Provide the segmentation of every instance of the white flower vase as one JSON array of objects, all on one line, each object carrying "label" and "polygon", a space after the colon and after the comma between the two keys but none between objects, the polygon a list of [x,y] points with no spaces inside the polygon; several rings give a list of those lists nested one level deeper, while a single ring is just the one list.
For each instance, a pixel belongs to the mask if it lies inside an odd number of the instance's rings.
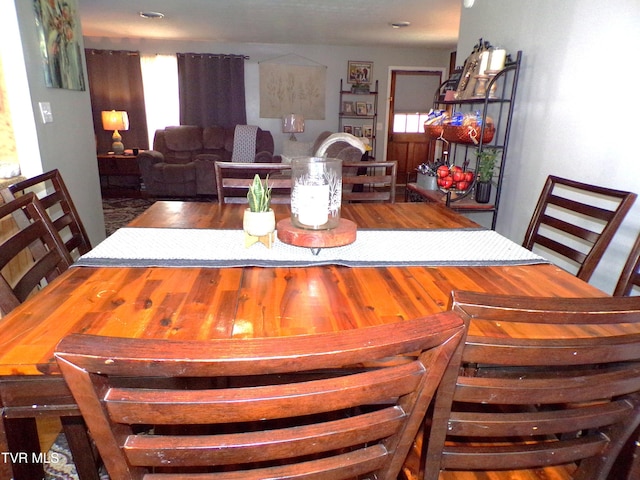
[{"label": "white flower vase", "polygon": [[271,209],[266,212],[253,212],[248,208],[244,210],[243,223],[243,230],[248,234],[255,237],[261,237],[274,232],[276,224],[274,211]]}]

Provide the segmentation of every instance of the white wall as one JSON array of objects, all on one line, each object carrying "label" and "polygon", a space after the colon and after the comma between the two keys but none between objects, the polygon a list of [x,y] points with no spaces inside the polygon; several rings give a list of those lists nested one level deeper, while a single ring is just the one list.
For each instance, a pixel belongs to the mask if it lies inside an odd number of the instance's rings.
[{"label": "white wall", "polygon": [[[11,58],[11,64],[3,64],[6,78],[14,72],[24,81],[19,87],[20,95],[13,96],[14,87],[8,83],[7,87],[11,102],[12,115],[19,118],[14,122],[19,160],[24,175],[31,176],[56,168],[60,170],[92,242],[96,246],[105,236],[104,222],[102,210],[89,92],[46,88],[36,29],[33,1],[15,0],[15,9],[7,2],[2,2],[0,10],[4,21],[15,21],[17,12],[17,25],[20,33],[14,29],[13,38],[7,38],[13,32],[3,29],[1,39],[9,48],[22,44],[23,58]],[[39,102],[50,102],[54,123],[43,124],[40,120]]]},{"label": "white wall", "polygon": [[[373,80],[379,80],[378,136],[376,157],[382,158],[384,151],[383,124],[386,120],[387,104],[386,96],[388,79],[388,70],[390,66],[417,66],[431,69],[448,67],[450,49],[429,50],[416,48],[341,47],[337,46],[272,44],[225,44],[202,42],[180,42],[149,39],[117,39],[90,37],[85,37],[85,47],[90,48],[124,50],[137,50],[144,54],[173,54],[186,52],[240,54],[250,56],[250,60],[245,63],[245,77],[247,112],[247,122],[272,132],[274,138],[276,153],[281,153],[282,140],[289,137],[281,132],[281,119],[261,118],[259,110],[259,63],[269,61],[302,65],[327,65],[326,82],[325,120],[309,120],[305,122],[305,133],[295,135],[300,141],[311,142],[324,130],[337,131],[338,126],[340,78],[344,79],[344,89],[349,88],[346,83],[347,65],[348,60],[373,61]],[[431,99],[432,91],[424,94]]]},{"label": "white wall", "polygon": [[[462,63],[480,37],[511,52],[523,50],[523,67],[521,71],[497,230],[514,241],[521,243],[544,180],[551,174],[608,187],[640,193],[640,158],[636,146],[638,136],[636,119],[640,112],[636,62],[640,40],[640,2],[636,0],[612,0],[608,2],[597,0],[476,0],[474,8],[462,10],[458,55],[458,65]],[[608,293],[612,292],[631,245],[640,228],[640,200],[638,200],[622,225],[590,282]]]}]

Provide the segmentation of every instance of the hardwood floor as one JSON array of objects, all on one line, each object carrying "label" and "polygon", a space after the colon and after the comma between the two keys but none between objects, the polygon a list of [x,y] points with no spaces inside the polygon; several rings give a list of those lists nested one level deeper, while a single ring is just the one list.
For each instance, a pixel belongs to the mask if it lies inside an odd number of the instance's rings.
[{"label": "hardwood floor", "polygon": [[43,452],[47,452],[62,429],[59,419],[54,417],[43,417],[37,419],[37,426],[39,434],[41,450]]}]

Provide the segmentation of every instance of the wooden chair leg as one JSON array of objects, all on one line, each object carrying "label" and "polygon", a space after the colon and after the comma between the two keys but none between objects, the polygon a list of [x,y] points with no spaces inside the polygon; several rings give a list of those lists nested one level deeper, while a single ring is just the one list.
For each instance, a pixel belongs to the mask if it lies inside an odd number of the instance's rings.
[{"label": "wooden chair leg", "polygon": [[82,417],[74,416],[60,417],[63,428],[73,459],[79,479],[84,480],[99,480],[99,476],[98,472],[99,466],[99,461],[86,427]]},{"label": "wooden chair leg", "polygon": [[[13,477],[13,470],[11,464],[7,455],[3,454],[0,460],[0,479],[9,479]],[[9,446],[7,438],[7,433],[5,428],[4,421],[3,410],[0,410],[0,452],[9,452]]]},{"label": "wooden chair leg", "polygon": [[609,477],[613,479],[628,480],[640,479],[640,427],[639,426],[632,435],[625,445],[613,467]]},{"label": "wooden chair leg", "polygon": [[30,480],[44,478],[44,470],[43,463],[33,456],[40,454],[40,448],[35,418],[3,418],[3,428],[5,432],[8,449],[6,451],[11,454],[16,455],[14,459],[9,458],[9,470],[13,470],[13,476],[1,477],[16,480]]}]

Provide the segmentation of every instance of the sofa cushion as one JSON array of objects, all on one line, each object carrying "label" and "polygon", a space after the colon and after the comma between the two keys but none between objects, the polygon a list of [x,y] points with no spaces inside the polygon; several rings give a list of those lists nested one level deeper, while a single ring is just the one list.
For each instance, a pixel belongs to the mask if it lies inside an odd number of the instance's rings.
[{"label": "sofa cushion", "polygon": [[225,128],[218,126],[212,126],[210,127],[205,127],[203,130],[203,148],[206,150],[217,150],[225,148]]},{"label": "sofa cushion", "polygon": [[168,149],[178,152],[194,151],[198,151],[202,150],[202,128],[195,126],[178,126],[176,127],[167,127],[165,130],[165,142]]},{"label": "sofa cushion", "polygon": [[195,183],[196,179],[196,172],[194,164],[181,165],[177,164],[160,163],[153,165],[152,172],[152,177],[153,181],[167,184],[174,183]]}]

